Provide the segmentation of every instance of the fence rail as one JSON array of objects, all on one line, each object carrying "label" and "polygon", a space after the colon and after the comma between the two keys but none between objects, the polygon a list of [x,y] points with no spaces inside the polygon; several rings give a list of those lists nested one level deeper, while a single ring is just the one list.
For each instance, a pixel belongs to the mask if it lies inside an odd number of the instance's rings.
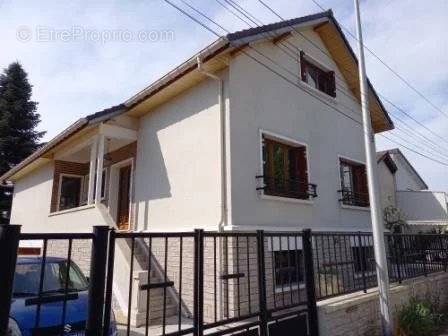
[{"label": "fence rail", "polygon": [[[309,230],[294,232],[205,232],[199,229],[192,232],[116,232],[106,227],[95,227],[92,233],[20,233],[19,226],[0,226],[0,334],[5,334],[9,323],[11,300],[19,265],[24,262],[20,256],[17,262],[19,241],[41,241],[41,247],[38,258],[38,276],[35,295],[25,298],[35,306],[33,332],[47,331],[61,336],[68,327],[86,331],[86,335],[109,335],[118,322],[121,335],[130,335],[137,330],[141,335],[163,335],[178,336],[188,334],[214,336],[238,333],[242,335],[285,335],[284,330],[300,330],[299,335],[316,336],[318,332],[316,301],[335,296],[369,289],[377,285],[372,233],[362,232],[313,232]],[[432,234],[385,234],[385,241],[390,280],[396,282],[437,272],[446,272],[448,261],[448,235]],[[56,261],[65,265],[58,278],[62,286],[56,296],[47,297],[47,265]],[[61,320],[55,325],[49,325],[44,317],[46,304],[55,300],[61,302]],[[70,315],[72,303],[84,294],[86,308],[81,320],[76,322]],[[72,290],[72,270],[90,277],[85,292]]]}]

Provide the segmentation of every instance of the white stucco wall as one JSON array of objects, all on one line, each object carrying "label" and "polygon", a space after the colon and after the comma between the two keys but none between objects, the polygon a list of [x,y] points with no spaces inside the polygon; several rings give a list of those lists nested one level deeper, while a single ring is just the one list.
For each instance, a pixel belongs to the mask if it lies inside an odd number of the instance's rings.
[{"label": "white stucco wall", "polygon": [[218,82],[211,80],[206,80],[147,114],[140,121],[135,177],[135,206],[137,230],[169,231],[189,230],[200,228],[217,229],[220,216],[220,150],[218,88]]},{"label": "white stucco wall", "polygon": [[380,193],[382,209],[386,208],[388,206],[396,206],[396,186],[395,175],[391,172],[383,160],[377,165],[378,169],[378,174],[380,186]]},{"label": "white stucco wall", "polygon": [[399,154],[391,154],[391,156],[397,166],[396,179],[397,186],[397,190],[411,190],[415,191],[422,190],[423,187],[414,174],[409,168],[407,164],[403,160]]},{"label": "white stucco wall", "polygon": [[397,191],[397,202],[404,215],[406,220],[415,221],[441,221],[448,222],[447,199],[445,192],[417,191]]},{"label": "white stucco wall", "polygon": [[54,166],[53,163],[48,163],[15,182],[14,187],[14,191],[11,214],[11,224],[17,224],[22,225],[22,232],[40,232],[45,229],[48,221],[48,216],[50,212],[50,203],[52,191]]},{"label": "white stucco wall", "polygon": [[[233,227],[245,229],[258,228],[284,230],[310,228],[316,230],[370,230],[370,211],[343,208],[338,200],[340,198],[339,155],[363,162],[365,161],[362,138],[362,131],[360,126],[271,72],[242,54],[230,63],[230,109],[231,169],[232,174],[231,187],[232,200],[231,205]],[[319,196],[311,204],[261,199],[256,189],[260,184],[254,176],[261,175],[260,130],[265,130],[308,144],[309,174],[309,181],[318,185],[317,192]],[[272,64],[275,69],[294,81],[298,82],[299,66],[295,61],[283,53],[271,43],[267,42],[256,45],[263,53],[293,72],[295,77]],[[322,95],[324,101],[361,122],[360,105],[338,91],[336,99]],[[308,54],[337,71],[338,77],[342,77],[335,64],[300,37],[293,42]],[[322,48],[325,48],[319,37],[313,31],[305,34]],[[349,93],[346,83],[337,79],[338,85],[343,86]],[[248,49],[257,59],[263,57]],[[351,110],[346,109],[343,105],[349,106]]]}]

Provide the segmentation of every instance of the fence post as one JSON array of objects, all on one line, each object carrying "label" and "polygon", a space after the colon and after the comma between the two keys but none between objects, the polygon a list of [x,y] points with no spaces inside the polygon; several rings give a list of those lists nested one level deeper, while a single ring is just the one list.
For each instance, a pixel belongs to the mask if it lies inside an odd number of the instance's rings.
[{"label": "fence post", "polygon": [[109,227],[107,226],[94,226],[93,231],[93,235],[91,255],[90,278],[88,298],[88,302],[86,332],[86,336],[94,336],[101,335],[104,308],[105,288],[106,276],[108,239]]},{"label": "fence post", "polygon": [[260,321],[260,336],[267,336],[267,326],[268,314],[267,310],[266,287],[266,282],[265,259],[264,230],[257,230],[257,251],[258,273],[258,285],[259,299]]},{"label": "fence post", "polygon": [[397,271],[398,283],[400,284],[402,283],[401,268],[401,251],[402,253],[401,244],[401,235],[397,234],[392,234],[389,238],[389,242],[392,241],[394,245],[394,249],[395,259]]},{"label": "fence post", "polygon": [[365,271],[365,267],[367,263],[367,259],[363,248],[361,236],[361,232],[358,232],[358,250],[360,261],[361,270],[362,274],[363,288],[364,293],[367,293],[367,285]]},{"label": "fence post", "polygon": [[114,263],[115,251],[115,229],[110,230],[108,248],[107,273],[105,301],[104,312],[103,331],[103,335],[105,336],[109,335],[111,317],[112,295]]},{"label": "fence post", "polygon": [[7,335],[10,309],[13,287],[13,283],[19,243],[20,237],[20,225],[0,225],[0,304],[0,335]]},{"label": "fence post", "polygon": [[203,336],[203,305],[204,277],[204,231],[201,229],[196,229],[194,239],[194,308],[194,336]]},{"label": "fence post", "polygon": [[426,255],[425,246],[426,248],[425,243],[426,243],[423,234],[420,234],[419,238],[420,242],[421,255],[423,256],[423,263],[424,275],[426,278],[428,274],[427,265]]},{"label": "fence post", "polygon": [[315,284],[314,263],[313,258],[312,235],[310,229],[305,229],[302,236],[303,244],[304,265],[305,271],[305,279],[307,295],[307,301],[309,320],[310,336],[318,336],[319,332],[318,325],[317,302],[315,288]]}]

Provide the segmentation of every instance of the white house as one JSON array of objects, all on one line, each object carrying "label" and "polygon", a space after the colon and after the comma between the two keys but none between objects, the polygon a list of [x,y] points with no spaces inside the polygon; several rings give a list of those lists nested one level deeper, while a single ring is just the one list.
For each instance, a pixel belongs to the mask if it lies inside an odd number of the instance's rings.
[{"label": "white house", "polygon": [[383,208],[390,206],[397,208],[401,213],[402,219],[406,221],[409,231],[414,232],[425,232],[434,230],[439,231],[445,231],[448,224],[448,199],[445,192],[435,191],[428,190],[428,186],[416,170],[398,148],[377,153],[378,165],[378,169],[380,178],[382,195],[381,194]]},{"label": "white house", "polygon": [[[190,230],[194,228],[235,230],[242,229],[294,230],[308,228],[319,230],[369,230],[370,222],[364,161],[356,59],[330,11],[235,33],[221,38],[122,104],[78,120],[35,153],[4,175],[1,179],[13,181],[15,185],[11,222],[23,225],[23,231],[89,231],[94,224],[113,223],[123,230]],[[393,125],[373,88],[368,86],[373,128],[376,133],[392,129]],[[296,46],[294,59],[281,50],[281,42]],[[349,117],[343,115],[336,110],[343,110]]]},{"label": "white house", "polygon": [[[15,184],[11,223],[21,224],[24,232],[90,232],[93,225],[106,224],[125,231],[190,231],[196,228],[208,230],[264,230],[292,231],[305,229],[335,231],[371,231],[362,130],[357,59],[330,11],[229,34],[219,39],[122,104],[80,119],[0,178]],[[393,124],[372,86],[368,86],[373,130],[377,133],[393,129]],[[118,267],[129,268],[126,250],[114,258]],[[125,302],[127,293],[123,286],[117,286],[118,301]],[[133,317],[137,325],[143,312],[138,310]],[[283,257],[276,249],[274,258]],[[118,277],[130,271],[115,272]],[[285,44],[291,47],[287,52],[283,49]]]}]

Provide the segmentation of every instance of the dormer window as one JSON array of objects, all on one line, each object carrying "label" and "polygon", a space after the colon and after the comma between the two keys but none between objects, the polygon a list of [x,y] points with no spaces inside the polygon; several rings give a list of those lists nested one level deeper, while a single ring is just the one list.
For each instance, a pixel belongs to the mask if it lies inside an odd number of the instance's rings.
[{"label": "dormer window", "polygon": [[317,62],[313,60],[302,51],[300,53],[301,80],[306,83],[310,86],[332,97],[336,97],[336,90],[335,75],[334,71],[330,71],[323,69],[323,67],[319,66]]}]

